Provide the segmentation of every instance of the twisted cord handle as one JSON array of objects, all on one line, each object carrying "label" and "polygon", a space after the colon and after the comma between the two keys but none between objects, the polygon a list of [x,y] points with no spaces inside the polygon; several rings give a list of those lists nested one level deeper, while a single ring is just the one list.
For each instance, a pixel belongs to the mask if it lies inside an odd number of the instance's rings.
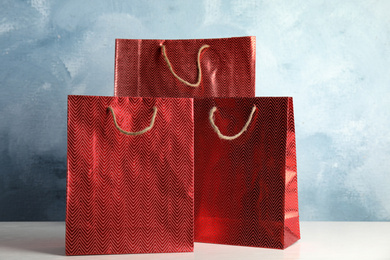
[{"label": "twisted cord handle", "polygon": [[233,140],[237,138],[243,134],[247,129],[252,120],[253,114],[254,114],[256,110],[256,106],[254,105],[248,119],[246,123],[240,132],[233,136],[229,136],[223,135],[219,129],[216,125],[214,121],[214,113],[217,109],[218,108],[214,107],[210,110],[209,117],[210,123],[212,127],[219,137],[220,139],[229,140]]},{"label": "twisted cord handle", "polygon": [[205,49],[211,47],[208,45],[204,45],[199,49],[197,57],[198,78],[198,79],[196,83],[191,83],[183,79],[176,74],[173,69],[172,65],[169,60],[166,53],[166,47],[165,45],[161,45],[162,49],[162,53],[164,58],[166,62],[168,67],[175,78],[176,78],[181,82],[189,86],[194,87],[198,87],[200,84],[202,76],[202,73],[200,64],[200,60],[201,52]]},{"label": "twisted cord handle", "polygon": [[124,130],[118,125],[114,111],[112,107],[108,107],[108,108],[111,112],[115,126],[121,133],[128,135],[137,136],[135,135],[140,135],[150,130],[154,125],[157,112],[157,107],[153,107],[154,110],[150,125],[144,129],[140,131],[136,132],[129,132]]}]

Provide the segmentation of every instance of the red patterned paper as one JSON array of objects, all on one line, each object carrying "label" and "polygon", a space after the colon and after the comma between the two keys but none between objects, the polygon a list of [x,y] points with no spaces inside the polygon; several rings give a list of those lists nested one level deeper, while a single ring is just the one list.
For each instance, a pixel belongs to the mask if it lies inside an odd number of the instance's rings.
[{"label": "red patterned paper", "polygon": [[[66,255],[178,252],[193,252],[193,182],[194,159],[193,140],[194,129],[193,118],[193,100],[177,98],[128,98],[77,96],[68,96],[68,166],[66,232]],[[156,119],[152,128],[144,134],[133,136],[125,135],[116,128],[108,107],[113,107],[119,127],[127,131],[139,131],[150,125],[153,112],[153,107],[157,107]]]},{"label": "red patterned paper", "polygon": [[[115,96],[192,97],[255,97],[255,37],[251,37],[240,37],[213,39],[167,40],[142,40],[116,39],[115,76]],[[163,56],[162,45],[166,45],[166,55],[169,59],[175,73],[182,79],[191,83],[197,82],[198,76],[197,60],[198,50],[204,45],[211,46],[201,51],[200,64],[202,75],[200,84],[197,88],[186,85],[173,76]]]},{"label": "red patterned paper", "polygon": [[[297,175],[294,118],[292,98],[284,97],[260,97],[256,98],[215,98],[195,99],[195,108],[194,112],[195,124],[195,242],[200,242],[284,249],[300,238],[297,189]],[[212,127],[209,118],[209,112],[215,105],[214,123],[225,136],[232,136],[240,132],[247,121],[254,104],[257,108],[246,131],[240,136],[233,140],[224,140],[220,138]]]}]

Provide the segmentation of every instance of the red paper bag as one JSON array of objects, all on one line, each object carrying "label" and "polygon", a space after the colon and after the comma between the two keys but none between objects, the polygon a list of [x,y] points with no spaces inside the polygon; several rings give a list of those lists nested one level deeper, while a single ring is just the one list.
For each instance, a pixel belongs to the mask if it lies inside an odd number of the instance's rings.
[{"label": "red paper bag", "polygon": [[195,99],[195,205],[195,242],[200,242],[284,249],[300,238],[297,189],[297,173],[293,105],[292,98],[284,97],[259,97],[257,98],[215,98]]},{"label": "red paper bag", "polygon": [[182,252],[193,251],[193,174],[194,164],[193,135],[194,131],[193,118],[193,100],[180,98],[127,98],[80,96],[68,96],[68,158],[66,236],[66,255]]},{"label": "red paper bag", "polygon": [[142,96],[167,97],[255,97],[255,37],[236,37],[234,38],[206,39],[178,40],[140,40],[116,39],[115,78],[115,96]]}]

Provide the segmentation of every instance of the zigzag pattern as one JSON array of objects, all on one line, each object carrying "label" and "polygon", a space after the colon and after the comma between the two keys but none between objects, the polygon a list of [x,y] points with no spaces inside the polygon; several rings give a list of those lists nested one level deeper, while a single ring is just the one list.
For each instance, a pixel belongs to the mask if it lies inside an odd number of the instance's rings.
[{"label": "zigzag pattern", "polygon": [[[273,248],[285,248],[299,239],[299,225],[298,210],[294,124],[292,98],[278,97],[270,98],[215,98],[195,99],[195,212],[195,242],[201,242]],[[237,139],[229,141],[220,139],[211,127],[208,118],[209,112],[212,107],[216,105],[215,122],[224,135],[233,135],[240,131],[247,119],[254,104],[257,110],[247,131]]]},{"label": "zigzag pattern", "polygon": [[[232,37],[234,38],[179,40],[142,40],[116,39],[115,76],[115,96],[166,97],[242,97],[255,97],[255,37]],[[201,58],[202,78],[200,86],[196,88],[190,87],[181,82],[172,75],[161,53],[161,44],[166,46],[167,55],[177,75],[192,83],[196,82],[198,74],[197,67],[197,52],[202,45],[207,44],[211,46],[202,52]]]},{"label": "zigzag pattern", "polygon": [[[103,254],[180,252],[193,251],[193,198],[194,145],[193,103],[192,99],[136,98],[123,98],[80,96],[68,96],[68,169],[67,192],[66,241],[66,255]],[[114,108],[119,126],[128,131],[137,131],[149,125],[154,105],[158,108],[155,124],[151,130],[139,136],[128,136],[121,133],[115,128],[112,116],[107,109],[108,105]]]}]

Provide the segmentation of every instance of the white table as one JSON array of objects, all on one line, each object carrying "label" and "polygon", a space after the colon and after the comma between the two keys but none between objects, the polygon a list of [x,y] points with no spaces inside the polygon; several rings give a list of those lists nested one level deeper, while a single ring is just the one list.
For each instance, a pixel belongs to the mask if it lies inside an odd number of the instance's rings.
[{"label": "white table", "polygon": [[152,254],[120,255],[88,256],[65,256],[65,222],[0,222],[0,260],[17,259],[76,259],[131,259],[143,260],[152,259],[221,259],[225,260],[232,259],[258,260],[267,259],[306,259],[310,260],[321,259],[355,259],[362,259],[366,260],[383,259],[390,260],[390,222],[301,222],[301,240],[284,250],[258,248],[195,243],[194,253]]}]

